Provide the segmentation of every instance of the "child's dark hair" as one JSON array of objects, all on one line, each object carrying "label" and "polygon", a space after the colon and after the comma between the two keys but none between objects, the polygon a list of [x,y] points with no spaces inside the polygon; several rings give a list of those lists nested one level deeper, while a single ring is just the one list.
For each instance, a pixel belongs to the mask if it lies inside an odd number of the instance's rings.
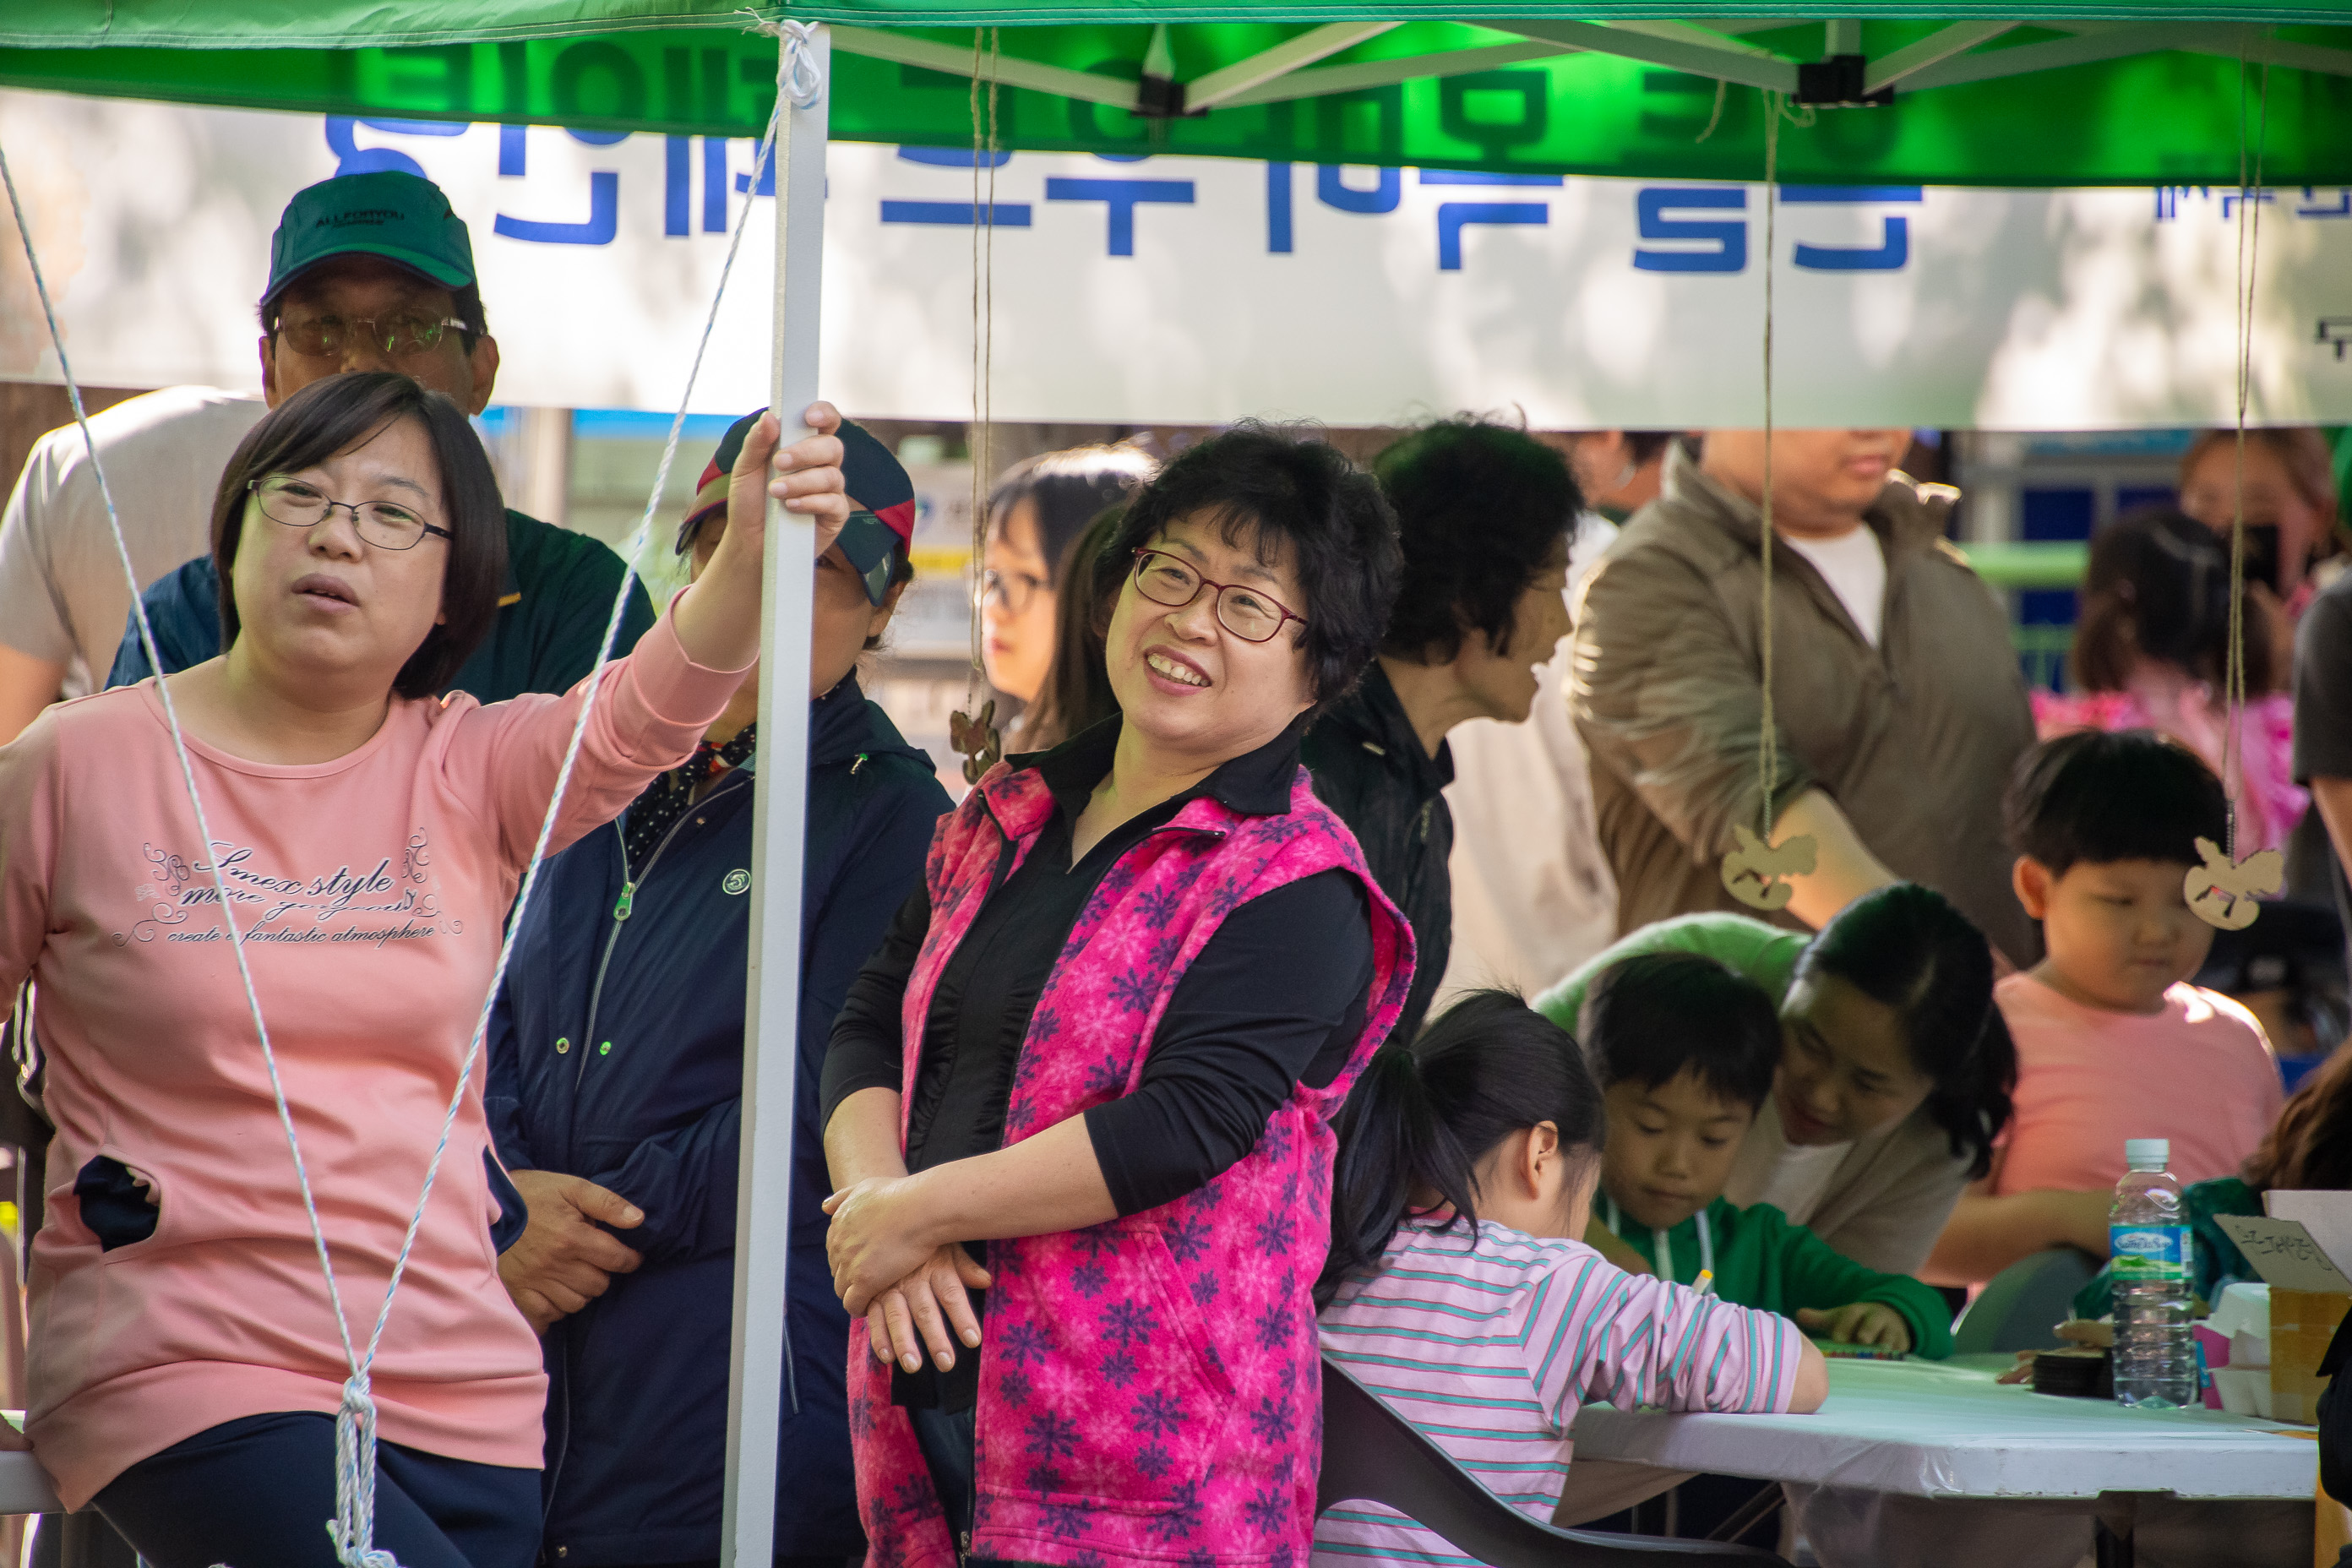
[{"label": "child's dark hair", "polygon": [[2076,863],[2104,864],[2129,860],[2174,861],[2197,865],[2194,839],[2201,836],[2221,843],[2227,836],[2227,804],[2221,783],[2197,754],[2150,730],[2078,731],[2045,742],[2026,752],[2016,766],[2004,803],[2005,826],[2011,847],[2061,877]]},{"label": "child's dark hair", "polygon": [[1820,975],[1832,976],[1897,1013],[1914,1068],[1933,1081],[1926,1109],[1948,1135],[1953,1155],[1969,1158],[1971,1178],[1988,1173],[1993,1140],[2011,1121],[2017,1070],[2015,1046],[1993,997],[1993,958],[1987,939],[1948,899],[1921,884],[1899,881],[1859,897],[1832,917],[1800,956],[1791,984]]},{"label": "child's dark hair", "polygon": [[1377,1053],[1339,1113],[1332,1203],[1332,1246],[1314,1296],[1318,1307],[1328,1302],[1348,1275],[1376,1268],[1417,1193],[1433,1192],[1453,1212],[1446,1227],[1476,1214],[1477,1163],[1509,1134],[1549,1121],[1569,1160],[1597,1158],[1606,1129],[1601,1098],[1575,1038],[1507,991],[1480,991],[1462,999],[1429,1025],[1411,1046],[1392,1040]]},{"label": "child's dark hair", "polygon": [[[2189,678],[2219,687],[2224,679],[2231,627],[2229,550],[2210,529],[2173,509],[2150,507],[2132,510],[2098,532],[2091,547],[2069,667],[2073,680],[2087,691],[2127,691],[2137,666],[2145,658],[2168,664]],[[2284,684],[2283,672],[2273,671],[2268,613],[2257,598],[2241,604],[2247,690],[2259,695]]]},{"label": "child's dark hair", "polygon": [[1719,961],[1694,952],[1657,952],[1633,956],[1609,967],[1594,981],[1580,1024],[1591,1065],[1603,1089],[1622,1080],[1655,1089],[1691,1070],[1706,1089],[1721,1098],[1756,1110],[1769,1093],[1780,1054],[1780,1029],[1773,1000],[1760,985]]}]

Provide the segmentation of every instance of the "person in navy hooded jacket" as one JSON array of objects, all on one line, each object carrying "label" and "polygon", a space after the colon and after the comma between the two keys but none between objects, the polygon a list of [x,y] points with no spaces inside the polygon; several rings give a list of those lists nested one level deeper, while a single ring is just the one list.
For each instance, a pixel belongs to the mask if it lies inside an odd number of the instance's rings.
[{"label": "person in navy hooded jacket", "polygon": [[[715,1563],[720,1554],[753,816],[756,670],[686,765],[656,779],[617,822],[554,858],[525,918],[492,1026],[488,1113],[499,1150],[529,1206],[529,1226],[499,1258],[500,1274],[518,1305],[543,1334],[549,1386],[543,1562],[572,1567]],[[908,579],[914,497],[907,473],[871,434],[845,422],[844,482],[856,511],[816,570],[788,1336],[791,1373],[781,1436],[776,1563],[835,1567],[865,1548],[856,1512],[844,1378],[849,1321],[833,1290],[819,1205],[830,1191],[817,1117],[821,1063],[845,990],[922,871],[936,819],[951,805],[925,752],[909,745],[858,686],[853,667],[880,637]],[[732,426],[704,476],[677,544],[701,569],[737,509],[765,504],[758,476],[730,478],[756,414]]]}]

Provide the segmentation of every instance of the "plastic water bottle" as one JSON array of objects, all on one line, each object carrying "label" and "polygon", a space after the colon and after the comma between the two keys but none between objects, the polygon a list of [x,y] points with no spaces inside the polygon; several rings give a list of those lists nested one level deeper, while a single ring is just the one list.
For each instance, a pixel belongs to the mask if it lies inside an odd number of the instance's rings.
[{"label": "plastic water bottle", "polygon": [[2181,1184],[2168,1171],[2168,1140],[2137,1139],[2126,1141],[2127,1172],[2117,1185],[2110,1216],[2115,1327],[2114,1388],[2118,1403],[2154,1408],[2184,1408],[2197,1402],[2196,1360],[2191,1323],[2191,1229],[2183,1222]]}]

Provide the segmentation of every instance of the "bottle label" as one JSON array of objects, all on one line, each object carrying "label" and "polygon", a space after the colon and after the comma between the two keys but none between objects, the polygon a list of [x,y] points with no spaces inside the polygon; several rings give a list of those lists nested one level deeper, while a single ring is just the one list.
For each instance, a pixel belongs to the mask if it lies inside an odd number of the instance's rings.
[{"label": "bottle label", "polygon": [[2188,1226],[2114,1224],[2110,1227],[2112,1271],[2117,1284],[2169,1281],[2186,1282],[2189,1276],[2191,1233]]}]

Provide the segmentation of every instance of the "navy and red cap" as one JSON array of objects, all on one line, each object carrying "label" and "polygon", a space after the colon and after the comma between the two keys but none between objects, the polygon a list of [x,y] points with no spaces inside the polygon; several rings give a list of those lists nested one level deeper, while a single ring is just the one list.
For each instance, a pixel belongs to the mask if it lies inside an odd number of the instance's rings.
[{"label": "navy and red cap", "polygon": [[[906,469],[882,442],[853,421],[844,420],[836,433],[845,449],[840,468],[853,510],[837,541],[844,556],[859,574],[870,603],[879,605],[888,595],[894,554],[902,560],[910,548],[916,512],[915,491]],[[676,552],[688,553],[702,522],[726,505],[729,479],[751,428],[766,411],[763,407],[743,416],[730,426],[698,480],[695,499],[677,537]]]}]

